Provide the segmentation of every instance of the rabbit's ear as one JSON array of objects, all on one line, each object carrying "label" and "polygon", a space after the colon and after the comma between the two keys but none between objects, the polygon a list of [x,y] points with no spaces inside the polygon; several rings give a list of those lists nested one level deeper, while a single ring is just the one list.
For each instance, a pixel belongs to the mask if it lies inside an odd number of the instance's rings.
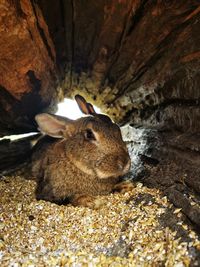
[{"label": "rabbit's ear", "polygon": [[[72,135],[70,131],[72,127],[69,126],[73,126],[74,129],[73,122],[73,121],[69,119],[60,117],[55,115],[51,115],[46,113],[42,113],[35,116],[35,119],[39,127],[39,130],[44,133],[50,136],[58,138],[61,138],[67,135]],[[68,134],[68,129],[70,133]]]},{"label": "rabbit's ear", "polygon": [[75,99],[79,107],[82,112],[83,113],[88,115],[92,115],[96,113],[91,103],[88,103],[83,97],[79,95],[75,95]]},{"label": "rabbit's ear", "polygon": [[92,114],[90,115],[95,114],[96,114],[96,110],[95,112],[93,105],[91,103],[87,103],[87,106],[89,110],[89,114]]}]

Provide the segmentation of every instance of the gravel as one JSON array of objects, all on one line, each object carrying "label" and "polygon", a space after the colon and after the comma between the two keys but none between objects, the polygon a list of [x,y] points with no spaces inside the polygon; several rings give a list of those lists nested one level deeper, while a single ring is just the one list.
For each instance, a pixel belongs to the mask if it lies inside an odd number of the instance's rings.
[{"label": "gravel", "polygon": [[[158,189],[151,189],[146,187],[141,183],[135,183],[135,188],[131,191],[124,194],[117,193],[101,197],[100,198],[106,201],[106,205],[98,210],[92,210],[88,208],[58,205],[43,201],[36,201],[34,194],[35,182],[16,175],[17,176],[3,177],[0,180],[0,193],[1,197],[0,214],[0,267],[9,266],[15,267],[22,266],[73,266],[75,267],[84,266],[173,266],[180,267],[198,264],[195,260],[196,252],[200,251],[200,242],[195,232],[185,223],[180,209],[174,209],[169,201],[161,193]],[[187,233],[189,239],[183,240],[176,232],[160,223],[160,218],[169,210],[173,211],[172,213],[177,219],[177,226]]]}]

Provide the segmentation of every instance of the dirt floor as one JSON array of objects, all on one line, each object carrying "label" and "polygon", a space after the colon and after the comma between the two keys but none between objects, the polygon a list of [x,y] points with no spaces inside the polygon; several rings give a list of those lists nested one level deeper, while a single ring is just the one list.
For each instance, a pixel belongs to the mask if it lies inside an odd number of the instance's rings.
[{"label": "dirt floor", "polygon": [[34,196],[35,182],[19,176],[1,177],[0,184],[1,203],[0,208],[0,267],[11,266],[15,267],[22,266],[94,266],[174,266],[178,267],[187,266],[200,266],[200,241],[195,233],[185,221],[180,209],[175,209],[161,193],[158,189],[151,189],[146,187],[141,183],[135,183],[135,188],[130,192],[123,194],[117,193],[102,197],[106,202],[105,206],[97,210],[70,206],[61,206],[43,201],[36,201]]}]

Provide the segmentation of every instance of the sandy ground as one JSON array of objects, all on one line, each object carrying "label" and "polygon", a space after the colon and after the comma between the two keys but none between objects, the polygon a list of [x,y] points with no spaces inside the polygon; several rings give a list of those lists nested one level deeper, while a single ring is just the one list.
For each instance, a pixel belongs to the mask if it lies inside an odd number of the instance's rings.
[{"label": "sandy ground", "polygon": [[36,201],[34,195],[35,181],[27,180],[20,176],[12,176],[0,178],[0,193],[1,197],[0,214],[0,267],[11,266],[15,267],[22,266],[104,266],[174,266],[178,267],[187,266],[199,266],[200,260],[200,242],[196,234],[184,221],[184,217],[179,209],[175,209],[157,189],[150,189],[139,183],[135,183],[135,188],[130,192],[123,194],[117,193],[102,197],[106,202],[105,206],[96,211],[88,208],[58,205],[42,201]]}]

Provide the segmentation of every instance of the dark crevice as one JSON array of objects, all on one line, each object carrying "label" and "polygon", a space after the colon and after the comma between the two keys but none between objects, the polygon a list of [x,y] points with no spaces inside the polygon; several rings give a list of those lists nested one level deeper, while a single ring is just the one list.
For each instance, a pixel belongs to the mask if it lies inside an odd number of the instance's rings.
[{"label": "dark crevice", "polygon": [[[199,163],[200,157],[200,152],[186,147],[186,146],[179,147],[175,145],[169,145],[168,143],[168,150],[170,151],[171,149],[178,152],[181,156],[187,155],[188,160],[191,161],[189,160],[193,161],[194,164],[196,160],[197,163]],[[195,161],[193,160],[194,158],[195,160]]]},{"label": "dark crevice", "polygon": [[[26,117],[31,119],[32,121],[34,118],[35,114],[37,114],[39,109],[40,111],[41,109],[44,104],[40,95],[41,89],[41,82],[35,75],[34,71],[30,70],[27,73],[28,78],[31,85],[32,91],[31,93],[27,93],[22,96],[20,106],[20,113],[22,114],[26,114]],[[32,104],[30,107],[30,103],[32,103]]]},{"label": "dark crevice", "polygon": [[28,28],[28,32],[32,41],[34,40],[31,30]]},{"label": "dark crevice", "polygon": [[[62,35],[64,43],[65,43],[65,45],[67,44],[66,35],[66,30],[67,26],[66,28],[65,18],[66,20],[65,15],[65,7],[64,2],[63,0],[59,0],[60,4],[59,6],[60,8],[59,12],[60,10],[61,24],[63,31],[63,35]],[[66,65],[66,62],[64,62],[64,65]],[[57,61],[59,60],[61,59],[57,59]],[[65,50],[64,52],[66,52]]]},{"label": "dark crevice", "polygon": [[191,19],[184,22],[175,27],[158,45],[155,49],[156,53],[151,56],[147,61],[137,72],[128,82],[124,83],[124,84],[123,88],[120,88],[119,92],[112,101],[116,101],[118,99],[126,93],[132,90],[132,85],[136,82],[145,74],[147,70],[152,68],[152,67],[159,59],[165,55],[168,51],[167,47],[172,43],[173,43],[172,40],[175,40],[180,33],[189,25],[194,21],[195,21],[198,16],[198,13],[197,15],[191,18]]},{"label": "dark crevice", "polygon": [[[71,57],[69,61],[69,59],[67,59],[67,49],[66,49],[68,41],[67,38],[66,34],[67,34],[66,16],[66,11],[65,2],[64,0],[59,0],[59,11],[61,22],[62,33],[63,33],[61,38],[63,38],[64,47],[58,49],[62,51],[57,51],[62,54],[57,59],[57,61],[61,61],[57,64],[61,66],[60,69],[62,71],[63,71],[63,79],[65,75],[64,70],[65,70],[68,63],[69,63],[68,61],[72,62],[71,61]],[[55,44],[56,45],[57,45],[56,41]],[[64,35],[64,39],[63,37]],[[63,67],[63,70],[62,69]]]},{"label": "dark crevice", "polygon": [[180,18],[186,17],[185,18],[188,16],[198,8],[198,5],[194,6],[196,5],[191,5],[190,9],[178,15],[177,13],[176,17],[177,19]]},{"label": "dark crevice", "polygon": [[72,27],[71,32],[71,56],[70,77],[70,90],[72,87],[73,79],[72,75],[73,77],[74,61],[74,57],[75,51],[74,53],[75,43],[75,5],[74,0],[71,0],[72,17],[72,21],[71,23]]},{"label": "dark crevice", "polygon": [[66,36],[66,32],[65,17],[65,8],[64,1],[63,0],[59,0],[60,4],[60,8],[59,12],[60,10],[61,23],[64,33],[64,40],[66,44],[66,38],[65,40]]},{"label": "dark crevice", "polygon": [[34,71],[30,70],[27,72],[27,76],[29,77],[29,80],[33,89],[35,92],[39,92],[41,88],[41,82],[40,80],[36,78]]},{"label": "dark crevice", "polygon": [[139,69],[138,70],[136,74],[134,75],[132,79],[131,79],[126,83],[124,83],[124,87],[119,90],[120,93],[116,94],[115,98],[111,100],[113,102],[117,100],[121,97],[126,93],[133,89],[132,88],[131,86],[141,78],[151,66],[155,64],[166,52],[162,51],[160,51],[155,54]]},{"label": "dark crevice", "polygon": [[[11,95],[7,89],[0,85],[0,115],[1,113],[0,122],[1,136],[3,136],[7,134],[7,132],[13,132],[13,128],[16,133],[21,130],[21,128],[20,130],[21,125],[17,125],[17,121],[16,118],[18,118],[19,114],[20,102],[12,95]],[[5,130],[5,134],[4,132]]]},{"label": "dark crevice", "polygon": [[49,56],[54,63],[54,59],[53,52],[52,54],[51,48],[48,43],[46,36],[43,29],[41,27],[38,21],[37,13],[35,8],[35,4],[33,3],[32,2],[32,6],[34,14],[36,18],[36,24],[39,31],[41,37],[44,43],[47,50]]},{"label": "dark crevice", "polygon": [[168,99],[170,100],[166,100],[159,104],[154,106],[146,106],[144,109],[140,110],[143,119],[145,118],[145,114],[149,114],[147,115],[149,116],[157,110],[162,110],[169,106],[173,105],[175,106],[179,106],[196,107],[200,107],[200,99],[188,99],[190,100],[184,99]]},{"label": "dark crevice", "polygon": [[26,18],[26,15],[23,11],[21,7],[21,5],[20,1],[16,0],[14,0],[13,3],[14,4],[16,8],[17,14],[19,17]]},{"label": "dark crevice", "polygon": [[[128,121],[130,121],[132,115],[135,111],[135,113],[138,112],[138,109],[134,108],[131,108],[131,109],[127,111],[123,117],[123,121],[120,123],[119,124],[120,127],[125,125],[127,122]],[[114,113],[113,116],[115,115]]]},{"label": "dark crevice", "polygon": [[110,70],[111,70],[113,66],[116,62],[118,58],[122,47],[126,36],[127,34],[127,29],[130,18],[130,16],[132,12],[132,6],[130,10],[128,13],[127,17],[125,21],[124,28],[123,26],[122,32],[119,38],[119,42],[118,40],[117,45],[115,48],[115,52],[116,51],[113,60],[112,58],[112,62],[109,67],[107,71],[107,74],[105,76],[109,77],[110,75],[109,76]]},{"label": "dark crevice", "polygon": [[5,103],[6,104],[13,105],[17,100],[14,96],[9,93],[9,90],[8,90],[4,87],[1,85],[0,86],[0,108],[1,110]]},{"label": "dark crevice", "polygon": [[[176,106],[189,107],[200,107],[200,99],[168,99],[157,105],[151,106],[147,106],[142,109],[132,108],[131,110],[127,111],[125,115],[124,116],[123,121],[121,124],[121,126],[125,123],[130,120],[132,115],[135,113],[141,112],[140,113],[142,119],[146,119],[155,113],[158,123],[159,121],[159,117],[161,110],[163,110],[167,107],[172,105]],[[156,113],[157,109],[159,112]]]},{"label": "dark crevice", "polygon": [[133,31],[141,19],[143,17],[146,4],[149,1],[147,0],[143,0],[140,5],[140,6],[133,15],[131,21],[129,28],[130,29],[127,29],[126,37],[128,37]]},{"label": "dark crevice", "polygon": [[[123,29],[118,42],[116,43],[118,44],[116,48],[115,46],[115,51],[116,51],[111,63],[105,75],[105,77],[110,77],[110,72],[112,69],[112,68],[118,59],[120,52],[123,46],[124,42],[129,35],[130,35],[130,31],[132,31],[140,20],[142,18],[145,6],[148,0],[143,0],[140,6],[132,16],[132,20],[130,23],[131,17],[130,19],[132,11],[133,13],[132,6],[128,13]],[[102,84],[106,83],[105,82],[105,78],[103,82],[102,80]],[[128,25],[131,24],[131,26]],[[103,92],[103,87],[102,90]]]},{"label": "dark crevice", "polygon": [[145,155],[143,154],[139,154],[140,158],[142,162],[149,165],[156,166],[159,164],[159,160]]}]

